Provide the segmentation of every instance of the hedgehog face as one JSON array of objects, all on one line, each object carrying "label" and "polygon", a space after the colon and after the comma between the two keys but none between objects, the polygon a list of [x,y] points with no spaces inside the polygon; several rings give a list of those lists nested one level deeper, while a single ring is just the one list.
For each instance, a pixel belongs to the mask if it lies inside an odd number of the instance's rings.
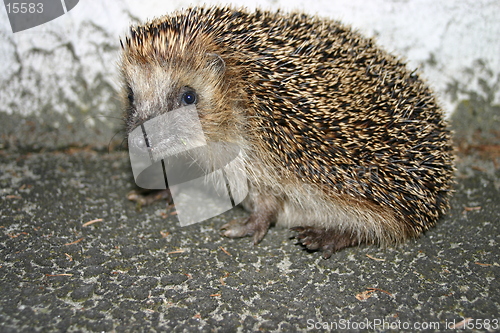
[{"label": "hedgehog face", "polygon": [[158,65],[144,64],[140,64],[133,65],[129,64],[123,69],[125,81],[124,84],[127,97],[126,102],[126,118],[129,131],[142,124],[143,122],[155,117],[184,106],[193,104],[198,105],[200,100],[198,91],[188,79],[181,80],[169,74],[169,71]]},{"label": "hedgehog face", "polygon": [[186,105],[195,105],[204,128],[208,140],[217,141],[225,141],[230,135],[221,131],[221,123],[228,123],[228,116],[233,112],[224,112],[232,107],[227,98],[228,92],[224,77],[225,63],[219,55],[205,51],[185,52],[180,56],[163,53],[161,57],[143,57],[130,47],[126,47],[122,59],[122,72],[126,109],[126,120],[128,132],[150,119]]}]

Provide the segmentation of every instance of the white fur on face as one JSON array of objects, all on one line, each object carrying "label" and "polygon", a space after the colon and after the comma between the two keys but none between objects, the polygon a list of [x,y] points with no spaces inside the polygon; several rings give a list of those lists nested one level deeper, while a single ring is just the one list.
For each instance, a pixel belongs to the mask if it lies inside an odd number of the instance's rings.
[{"label": "white fur on face", "polygon": [[174,88],[171,77],[160,66],[147,66],[131,65],[127,67],[128,83],[134,94],[134,107],[135,111],[134,118],[139,119],[143,121],[168,111],[171,106],[173,101],[169,100],[169,96],[172,96]]}]

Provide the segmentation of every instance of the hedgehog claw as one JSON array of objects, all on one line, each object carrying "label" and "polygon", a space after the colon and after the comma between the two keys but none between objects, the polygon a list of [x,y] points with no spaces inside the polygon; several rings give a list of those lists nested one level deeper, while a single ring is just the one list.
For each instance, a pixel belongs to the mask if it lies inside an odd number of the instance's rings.
[{"label": "hedgehog claw", "polygon": [[219,229],[223,230],[222,235],[229,238],[239,238],[248,236],[252,236],[254,232],[251,225],[248,224],[248,219],[244,220],[235,219],[225,224]]}]

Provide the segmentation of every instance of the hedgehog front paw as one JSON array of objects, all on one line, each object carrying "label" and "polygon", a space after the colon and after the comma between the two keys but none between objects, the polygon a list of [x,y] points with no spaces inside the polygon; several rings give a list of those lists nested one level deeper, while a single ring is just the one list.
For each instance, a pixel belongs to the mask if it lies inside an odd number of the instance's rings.
[{"label": "hedgehog front paw", "polygon": [[226,224],[221,227],[222,233],[223,236],[231,238],[238,238],[250,236],[253,236],[253,241],[254,245],[258,244],[264,237],[271,223],[260,218],[253,213],[249,218],[244,220],[238,219],[232,221]]},{"label": "hedgehog front paw", "polygon": [[158,201],[166,200],[169,205],[173,202],[170,190],[169,189],[159,190],[151,190],[141,189],[139,190],[134,190],[130,191],[127,195],[128,200],[136,202],[139,208],[143,206],[146,206]]},{"label": "hedgehog front paw", "polygon": [[290,229],[300,233],[295,237],[299,242],[299,243],[308,249],[313,251],[320,250],[324,259],[330,258],[333,253],[347,247],[353,246],[359,244],[358,238],[350,234],[338,232],[334,230],[329,230],[321,228],[317,228],[308,226],[304,227],[298,226]]}]

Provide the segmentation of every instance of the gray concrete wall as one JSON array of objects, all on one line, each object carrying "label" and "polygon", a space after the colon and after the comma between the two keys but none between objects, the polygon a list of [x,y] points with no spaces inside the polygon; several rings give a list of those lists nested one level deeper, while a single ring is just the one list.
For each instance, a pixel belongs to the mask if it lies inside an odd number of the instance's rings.
[{"label": "gray concrete wall", "polygon": [[[110,1],[84,0],[67,14],[41,26],[14,34],[10,29],[5,8],[0,8],[0,140],[0,147],[36,149],[66,147],[70,145],[91,145],[104,148],[112,141],[119,143],[123,136],[121,132],[121,111],[118,97],[119,83],[117,67],[119,52],[119,37],[124,35],[130,22],[145,20],[200,1],[153,1],[114,0]],[[310,13],[342,20],[369,36],[374,36],[383,47],[406,58],[411,69],[418,68],[437,92],[448,116],[459,106],[472,101],[482,107],[492,107],[500,102],[500,3],[496,1],[415,1],[377,0],[323,1],[307,2],[299,0],[285,1],[238,1],[232,4],[273,9],[301,10]]]}]

